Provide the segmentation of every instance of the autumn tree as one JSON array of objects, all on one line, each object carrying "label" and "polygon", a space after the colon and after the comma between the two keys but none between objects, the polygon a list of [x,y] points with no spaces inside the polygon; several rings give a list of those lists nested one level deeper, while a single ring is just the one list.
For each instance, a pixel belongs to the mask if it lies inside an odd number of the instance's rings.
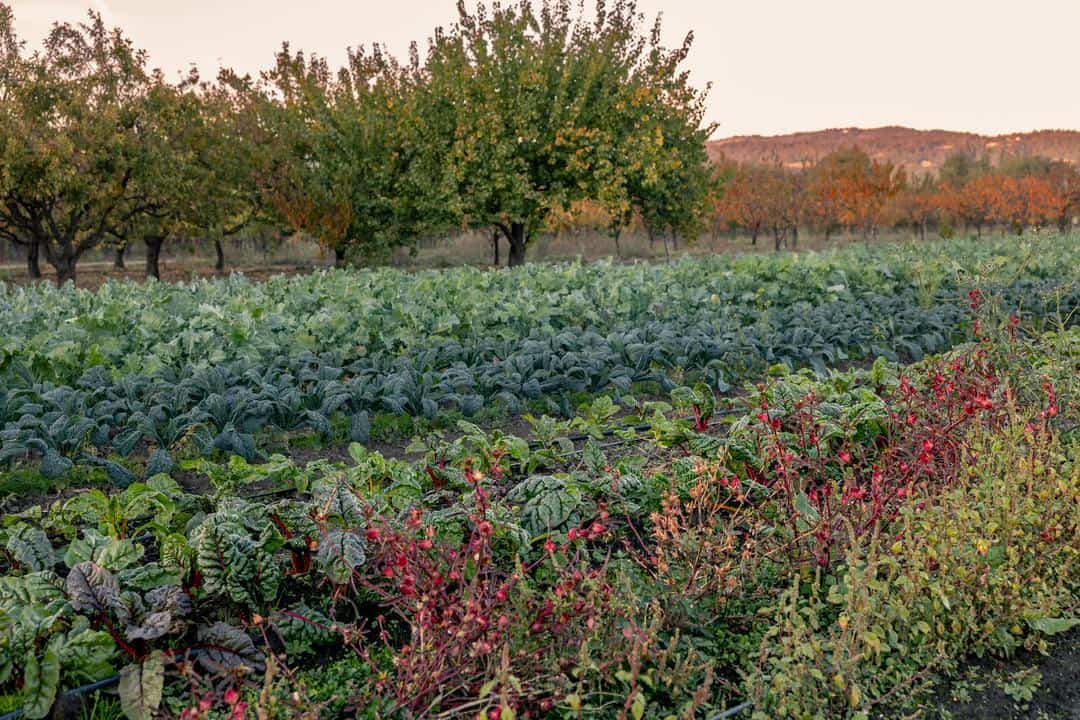
[{"label": "autumn tree", "polygon": [[[569,2],[547,3],[537,8],[527,1],[508,5],[479,5],[470,12],[461,1],[458,20],[449,30],[437,32],[431,41],[425,66],[424,117],[432,116],[437,125],[452,119],[450,134],[430,147],[440,160],[430,164],[451,169],[455,210],[465,227],[498,227],[510,244],[509,265],[522,264],[527,246],[550,212],[586,199],[597,200],[623,220],[632,206],[669,226],[699,200],[697,174],[704,173],[704,137],[688,142],[699,130],[701,93],[691,87],[680,67],[690,47],[690,37],[674,51],[661,46],[657,24],[648,35],[641,33],[641,17],[632,1],[598,6],[592,18],[572,13]],[[691,155],[676,157],[689,148]]]},{"label": "autumn tree", "polygon": [[1052,223],[1064,234],[1073,223],[1075,218],[1080,216],[1080,169],[1073,165],[1064,161],[1055,161],[1050,164],[1046,178],[1050,186],[1051,191],[1050,204],[1047,215],[1047,220]]},{"label": "autumn tree", "polygon": [[964,223],[965,227],[974,229],[977,237],[981,237],[983,229],[1000,215],[998,196],[1000,189],[998,182],[992,174],[977,175],[959,187],[951,183],[945,186],[940,200],[942,208],[952,217]]},{"label": "autumn tree", "polygon": [[895,224],[905,224],[916,232],[922,240],[926,240],[928,227],[937,220],[941,209],[939,199],[939,184],[932,175],[925,174],[910,181],[894,195],[888,205],[887,213]]},{"label": "autumn tree", "polygon": [[809,171],[808,202],[812,214],[828,236],[831,230],[838,227],[850,230],[858,228],[866,235],[875,234],[882,221],[882,213],[888,200],[903,188],[905,181],[904,172],[889,163],[872,159],[861,149],[854,147],[847,150],[836,151],[826,156]]}]

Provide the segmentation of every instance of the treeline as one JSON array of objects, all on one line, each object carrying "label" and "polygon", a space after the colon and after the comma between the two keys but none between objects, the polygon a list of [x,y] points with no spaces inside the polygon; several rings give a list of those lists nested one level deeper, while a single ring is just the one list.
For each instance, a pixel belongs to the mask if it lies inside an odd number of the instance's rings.
[{"label": "treeline", "polygon": [[714,207],[713,232],[744,231],[755,245],[762,234],[771,238],[776,248],[797,245],[800,227],[829,235],[840,231],[873,236],[883,229],[909,228],[924,239],[931,230],[947,237],[961,228],[980,236],[985,229],[994,227],[1019,234],[1029,227],[1053,227],[1065,232],[1080,214],[1080,171],[1068,162],[1037,157],[1005,157],[994,167],[987,158],[958,153],[948,157],[937,177],[927,174],[910,178],[902,168],[872,158],[855,147],[831,153],[809,167],[789,167],[780,163],[738,163],[721,160],[717,167],[724,184]]},{"label": "treeline", "polygon": [[338,263],[375,261],[420,236],[488,228],[508,246],[508,264],[520,264],[531,241],[550,218],[586,203],[602,209],[612,236],[640,221],[655,231],[691,236],[703,229],[716,185],[704,146],[712,128],[703,125],[705,93],[693,86],[683,66],[693,35],[673,49],[661,45],[659,20],[649,27],[631,0],[599,4],[589,13],[559,2],[458,6],[458,18],[399,60],[379,45],[351,49],[344,67],[334,68],[323,58],[283,46],[267,70],[255,77],[224,71],[210,82],[195,71],[175,82],[149,66],[147,54],[94,12],[84,24],[56,24],[39,50],[30,52],[14,32],[12,9],[0,3],[0,238],[25,248],[30,275],[41,277],[41,258],[54,268],[59,283],[75,279],[78,260],[93,249],[145,243],[148,275],[157,277],[161,247],[177,237],[201,237],[214,242],[261,225],[310,236],[334,253]]}]

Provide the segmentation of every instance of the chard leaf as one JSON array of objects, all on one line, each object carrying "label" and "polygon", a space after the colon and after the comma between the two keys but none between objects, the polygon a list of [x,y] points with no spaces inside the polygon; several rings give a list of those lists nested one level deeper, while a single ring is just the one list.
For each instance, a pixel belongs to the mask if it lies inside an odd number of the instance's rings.
[{"label": "chard leaf", "polygon": [[130,720],[152,720],[161,703],[164,684],[164,664],[162,651],[155,651],[140,664],[128,665],[121,670],[119,685],[120,704],[125,715]]}]

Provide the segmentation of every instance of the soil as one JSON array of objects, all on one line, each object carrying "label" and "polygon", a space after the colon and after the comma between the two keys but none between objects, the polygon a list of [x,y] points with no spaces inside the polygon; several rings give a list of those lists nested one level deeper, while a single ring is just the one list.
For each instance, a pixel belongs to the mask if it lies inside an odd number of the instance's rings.
[{"label": "soil", "polygon": [[[1005,661],[988,658],[973,661],[937,690],[931,700],[923,705],[921,717],[960,720],[1080,720],[1080,627],[1075,627],[1054,639],[1047,655],[1031,652],[1022,652]],[[1005,692],[1004,685],[1036,672],[1041,676],[1030,700],[1018,700]],[[966,693],[956,692],[966,689]]]}]

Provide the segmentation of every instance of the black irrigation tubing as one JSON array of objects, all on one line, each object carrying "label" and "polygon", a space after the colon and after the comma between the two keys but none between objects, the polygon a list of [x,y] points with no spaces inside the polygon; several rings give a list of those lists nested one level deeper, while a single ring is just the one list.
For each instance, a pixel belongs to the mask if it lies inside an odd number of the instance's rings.
[{"label": "black irrigation tubing", "polygon": [[[118,683],[120,679],[120,673],[101,680],[66,691],[54,702],[54,706],[63,700],[76,699],[93,692],[110,687]],[[722,711],[709,716],[706,720],[724,720],[735,716],[752,707],[751,701],[746,701]],[[0,720],[17,720],[25,715],[22,708],[0,715]]]},{"label": "black irrigation tubing", "polygon": [[[120,679],[120,674],[114,675],[92,683],[66,691],[54,701],[53,706],[65,700],[71,700],[98,690],[107,688],[118,683]],[[24,716],[24,710],[20,708],[0,716],[0,720],[16,720]]]},{"label": "black irrigation tubing", "polygon": [[[654,426],[650,423],[639,424],[607,429],[601,433],[601,439],[613,437],[619,432],[630,430],[637,432],[646,432],[652,430]],[[288,496],[296,492],[296,488],[280,488],[243,496],[247,500],[258,500],[271,497]],[[743,411],[731,410],[720,413],[715,413],[712,417],[717,421],[710,421],[709,428],[723,424],[718,421],[743,415]],[[577,433],[569,435],[561,436],[555,440],[567,440],[574,443],[598,439],[594,435],[587,433]],[[582,453],[584,449],[575,449],[570,451],[555,453],[555,457],[566,458]],[[545,447],[549,444],[539,441],[533,441],[528,443],[529,450],[535,450]],[[616,442],[607,444],[601,447],[611,447],[632,442],[633,438],[628,439],[620,439]],[[693,420],[693,417],[685,417],[681,420]]]},{"label": "black irrigation tubing", "polygon": [[708,716],[707,720],[722,720],[726,718],[734,717],[743,711],[751,708],[753,704],[749,701],[746,701],[718,713]]},{"label": "black irrigation tubing", "polygon": [[[111,687],[120,681],[122,675],[118,673],[91,683],[68,690],[61,694],[54,700],[53,707],[64,701],[76,699],[86,694]],[[20,708],[0,716],[0,720],[16,720],[24,715],[25,711]],[[174,655],[173,661],[177,662],[182,657],[194,658],[204,652],[198,648],[189,651]]]}]

